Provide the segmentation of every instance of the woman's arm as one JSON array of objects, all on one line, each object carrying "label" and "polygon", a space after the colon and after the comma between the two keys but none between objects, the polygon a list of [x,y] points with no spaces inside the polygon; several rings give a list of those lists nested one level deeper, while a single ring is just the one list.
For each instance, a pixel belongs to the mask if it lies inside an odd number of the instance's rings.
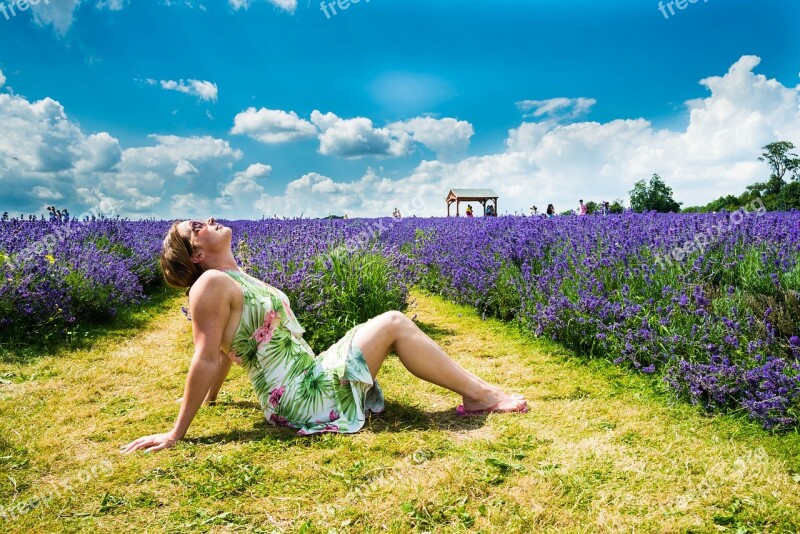
[{"label": "woman's arm", "polygon": [[220,347],[224,330],[230,315],[231,292],[225,274],[210,271],[197,281],[190,291],[190,304],[195,350],[189,369],[179,414],[172,430],[166,433],[142,437],[127,445],[122,452],[127,453],[144,448],[148,452],[161,450],[170,447],[184,437],[193,419],[226,362],[221,358]]}]

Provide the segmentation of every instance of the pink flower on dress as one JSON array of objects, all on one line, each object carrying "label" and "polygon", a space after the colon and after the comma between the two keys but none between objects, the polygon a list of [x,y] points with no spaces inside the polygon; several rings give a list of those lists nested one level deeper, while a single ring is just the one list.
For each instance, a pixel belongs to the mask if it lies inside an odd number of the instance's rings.
[{"label": "pink flower on dress", "polygon": [[340,417],[336,410],[331,410],[330,415],[329,413],[329,418],[331,422],[336,420]]},{"label": "pink flower on dress", "polygon": [[281,399],[281,398],[285,391],[285,386],[281,386],[280,388],[275,388],[270,392],[269,401],[270,405],[274,407],[278,405]]},{"label": "pink flower on dress", "polygon": [[323,428],[323,432],[339,432],[339,427],[336,425],[332,424],[328,424]]},{"label": "pink flower on dress", "polygon": [[269,420],[272,424],[280,426],[289,426],[289,422],[286,418],[273,413],[271,415]]},{"label": "pink flower on dress", "polygon": [[263,326],[257,329],[251,337],[251,338],[257,340],[259,349],[265,344],[269,343],[273,336],[274,332],[280,321],[279,320],[276,312],[273,310],[266,314]]}]

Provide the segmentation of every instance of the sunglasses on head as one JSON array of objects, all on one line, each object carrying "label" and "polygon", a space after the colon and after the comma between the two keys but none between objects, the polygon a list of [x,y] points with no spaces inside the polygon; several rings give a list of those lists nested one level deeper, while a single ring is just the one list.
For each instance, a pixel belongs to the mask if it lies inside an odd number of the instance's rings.
[{"label": "sunglasses on head", "polygon": [[191,229],[192,232],[197,232],[203,229],[207,226],[207,223],[202,221],[197,221],[193,220],[189,222]]}]

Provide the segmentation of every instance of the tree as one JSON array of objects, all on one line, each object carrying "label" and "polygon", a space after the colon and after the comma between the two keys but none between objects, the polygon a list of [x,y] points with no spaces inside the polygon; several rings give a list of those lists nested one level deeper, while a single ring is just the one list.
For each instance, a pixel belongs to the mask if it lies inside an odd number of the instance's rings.
[{"label": "tree", "polygon": [[640,180],[634,185],[634,189],[629,192],[633,211],[640,213],[646,211],[655,211],[663,213],[676,212],[680,210],[681,203],[674,200],[672,196],[673,192],[671,187],[667,186],[658,174],[655,174],[651,177],[648,185],[645,180]]},{"label": "tree", "polygon": [[790,152],[796,147],[793,143],[786,141],[777,141],[764,146],[762,156],[758,158],[758,161],[766,162],[772,170],[771,179],[775,178],[782,183],[784,177],[787,172],[790,172],[794,180],[800,180],[800,159],[797,154]]},{"label": "tree", "polygon": [[610,204],[609,209],[610,213],[615,214],[624,214],[624,201],[621,199],[617,199],[612,203]]},{"label": "tree", "polygon": [[587,214],[591,215],[600,211],[600,207],[599,204],[593,201],[589,201],[585,204],[587,208]]},{"label": "tree", "polygon": [[783,188],[777,200],[777,208],[783,210],[800,209],[800,181],[794,181]]}]

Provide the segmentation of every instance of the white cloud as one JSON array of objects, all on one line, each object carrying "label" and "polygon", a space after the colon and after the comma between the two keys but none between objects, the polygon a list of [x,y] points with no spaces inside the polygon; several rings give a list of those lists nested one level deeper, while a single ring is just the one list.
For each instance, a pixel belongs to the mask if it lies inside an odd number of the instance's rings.
[{"label": "white cloud", "polygon": [[116,168],[121,159],[122,151],[118,141],[109,134],[105,132],[89,135],[86,139],[80,158],[76,164],[76,169],[80,172],[109,172]]},{"label": "white cloud", "polygon": [[263,196],[264,192],[264,187],[257,181],[266,179],[272,171],[272,166],[257,163],[249,166],[245,171],[236,173],[233,180],[222,187],[219,205],[223,208],[227,207],[235,209],[239,207],[245,207],[248,212],[252,212],[252,204]]},{"label": "white cloud", "polygon": [[40,2],[35,5],[31,4],[30,8],[33,14],[34,21],[41,26],[52,26],[56,33],[62,36],[66,35],[72,24],[74,17],[74,13],[80,4],[81,0],[63,0],[61,1]]},{"label": "white cloud", "polygon": [[162,80],[159,82],[153,79],[148,78],[146,82],[151,85],[159,84],[163,89],[175,91],[189,95],[198,97],[201,101],[214,102],[218,101],[218,88],[216,84],[209,81],[205,81],[190,79],[185,82],[182,78],[180,81],[167,80]]},{"label": "white cloud", "polygon": [[81,132],[79,127],[69,120],[61,104],[49,98],[32,103],[19,96],[0,93],[0,123],[4,125],[3,136],[0,136],[0,156],[3,156],[9,169],[22,172],[47,173],[71,170],[76,166],[82,155],[93,152],[96,139],[90,139]]},{"label": "white cloud", "polygon": [[5,85],[6,79],[1,69],[0,71],[0,88],[1,88]]},{"label": "white cloud", "polygon": [[581,97],[573,99],[561,97],[544,100],[526,100],[515,103],[521,111],[529,112],[523,116],[527,118],[550,118],[559,120],[566,119],[575,119],[580,116],[585,115],[596,103],[596,99]]},{"label": "white cloud", "polygon": [[331,112],[325,113],[315,110],[311,113],[310,122],[300,117],[292,111],[250,108],[236,115],[231,133],[247,135],[262,142],[270,144],[297,141],[318,137],[320,154],[355,159],[367,156],[392,157],[408,155],[414,149],[414,142],[424,144],[444,159],[456,159],[464,155],[474,131],[470,123],[449,118],[439,119],[420,117],[390,124],[382,128],[376,128],[370,118],[360,117],[344,119]]},{"label": "white cloud", "polygon": [[358,158],[366,156],[400,156],[408,154],[412,147],[411,137],[405,131],[388,128],[374,128],[371,120],[363,117],[351,119],[341,119],[332,113],[322,114],[315,110],[311,117],[312,122],[321,129],[319,152],[324,155],[330,155],[348,158]]},{"label": "white cloud", "polygon": [[190,162],[182,159],[177,162],[174,172],[174,175],[179,177],[186,176],[195,175],[199,173],[198,169]]},{"label": "white cloud", "polygon": [[[41,0],[35,4],[30,3],[30,7],[35,23],[43,27],[47,26],[51,26],[56,33],[62,37],[66,35],[74,22],[75,13],[80,6],[83,0],[51,0],[47,2]],[[97,10],[107,9],[111,11],[118,11],[124,8],[128,0],[98,0],[94,6]]]},{"label": "white cloud", "polygon": [[398,130],[403,131],[411,135],[414,141],[421,143],[436,152],[438,159],[450,161],[456,160],[464,156],[474,133],[474,129],[470,123],[465,121],[458,121],[452,118],[436,119],[428,117],[419,117],[388,125],[389,130]]},{"label": "white cloud", "polygon": [[309,122],[298,117],[297,113],[263,108],[257,110],[251,107],[235,116],[234,125],[231,131],[232,134],[244,134],[265,143],[281,143],[312,138],[317,135],[317,128]]},{"label": "white cloud", "polygon": [[208,214],[214,216],[209,212],[211,205],[208,198],[192,193],[185,194],[176,194],[171,197],[170,212],[178,216],[197,216],[201,214]]},{"label": "white cloud", "polygon": [[45,200],[49,202],[62,199],[63,195],[59,191],[54,191],[46,187],[40,186],[36,186],[32,188],[32,192],[33,196],[39,199]]},{"label": "white cloud", "polygon": [[[297,0],[267,0],[272,4],[282,10],[292,13],[296,10],[297,4]],[[235,10],[248,9],[253,4],[254,0],[228,0],[229,5]]]},{"label": "white cloud", "polygon": [[[50,98],[30,102],[22,96],[0,93],[0,123],[5,127],[0,140],[0,189],[4,201],[10,200],[24,210],[38,210],[39,202],[44,197],[61,200],[75,213],[91,210],[137,216],[169,215],[161,205],[167,187],[171,194],[192,193],[211,196],[217,192],[216,180],[220,176],[229,176],[234,162],[243,157],[241,151],[233,149],[227,141],[208,137],[186,137],[151,135],[153,145],[121,149],[119,141],[106,132],[85,133],[68,116],[60,103]],[[176,174],[188,179],[165,182]]]},{"label": "white cloud", "polygon": [[117,11],[122,10],[127,2],[127,0],[99,0],[95,6],[98,9],[107,9],[111,11]]}]

